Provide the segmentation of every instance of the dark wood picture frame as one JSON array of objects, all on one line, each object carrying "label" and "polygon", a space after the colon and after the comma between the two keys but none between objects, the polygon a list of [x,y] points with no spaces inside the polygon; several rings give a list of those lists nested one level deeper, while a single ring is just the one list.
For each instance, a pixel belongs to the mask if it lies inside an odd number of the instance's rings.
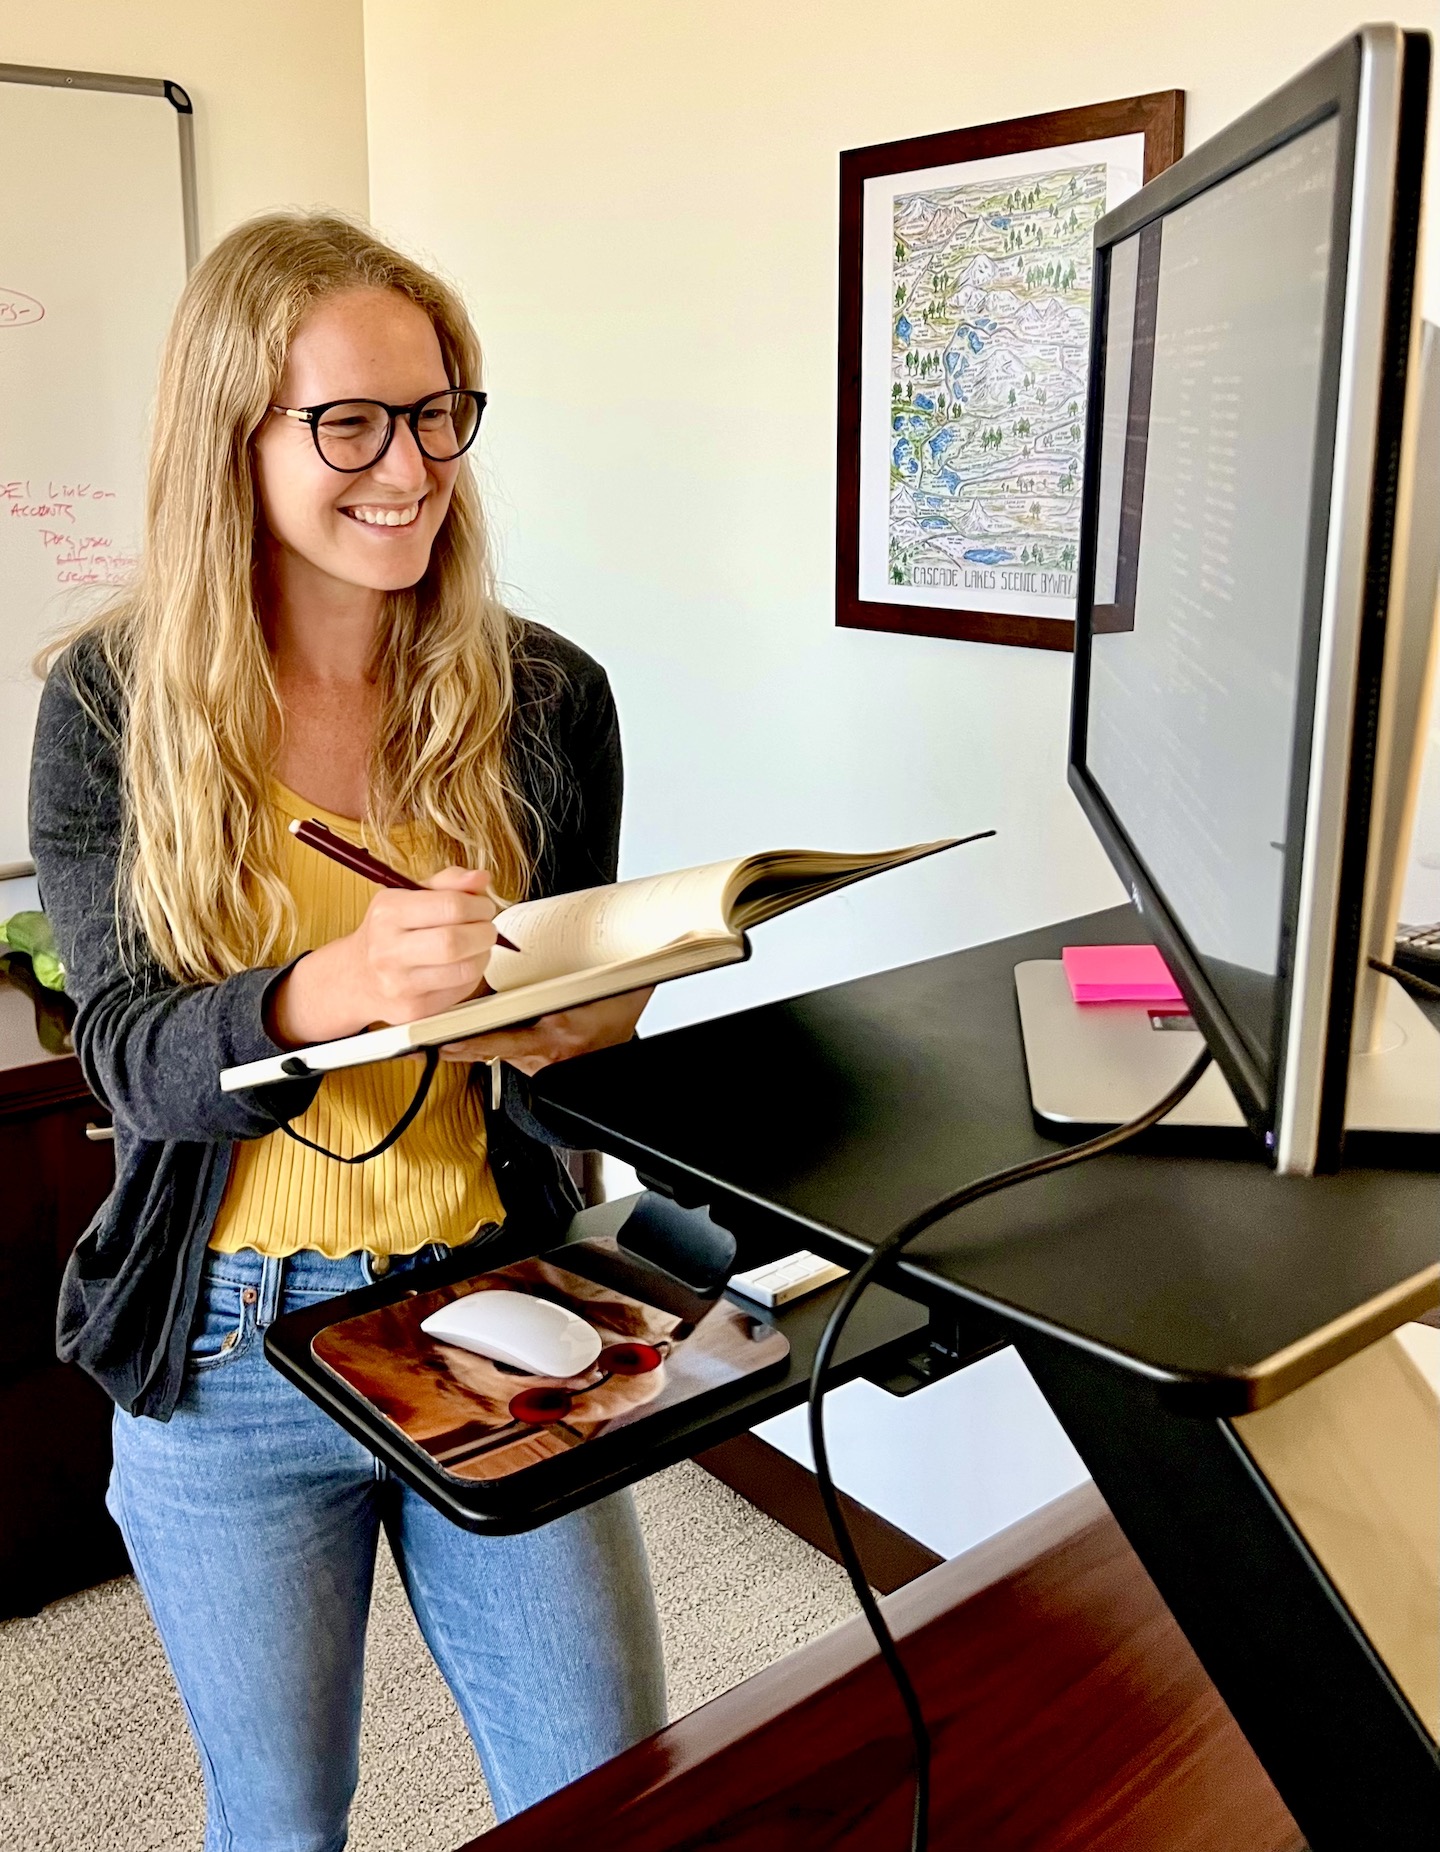
[{"label": "dark wood picture frame", "polygon": [[1051,112],[845,151],[840,156],[839,316],[837,431],[836,624],[842,627],[926,635],[1063,651],[1073,649],[1074,624],[1070,620],[1026,614],[920,605],[860,597],[861,438],[865,183],[873,178],[1136,134],[1144,136],[1143,180],[1147,183],[1178,159],[1183,150],[1184,91],[1168,90],[1094,105]]}]

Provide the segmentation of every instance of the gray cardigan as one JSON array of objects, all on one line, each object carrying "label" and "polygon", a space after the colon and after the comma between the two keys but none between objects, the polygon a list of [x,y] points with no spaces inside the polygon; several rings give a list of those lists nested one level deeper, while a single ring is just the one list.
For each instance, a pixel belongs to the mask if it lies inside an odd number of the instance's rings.
[{"label": "gray cardigan", "polygon": [[[206,1250],[237,1141],[262,1136],[305,1110],[320,1082],[308,1078],[265,1089],[263,1097],[219,1091],[220,1070],[278,1052],[264,1025],[266,995],[287,967],[257,969],[211,984],[179,984],[139,945],[121,952],[115,911],[122,800],[117,744],[125,723],[123,696],[94,642],[81,639],[56,664],[42,695],[31,773],[30,836],[42,896],[66,970],[66,989],[79,1006],[73,1034],[85,1079],[114,1117],[116,1182],[64,1269],[58,1316],[58,1354],[84,1368],[126,1411],[168,1420],[178,1399]],[[619,725],[605,672],[579,648],[538,625],[522,624],[514,645],[517,709],[512,751],[522,784],[546,826],[533,894],[561,892],[615,880],[622,790]],[[529,1114],[519,1074],[507,1067],[503,1112],[486,1110],[490,1162],[521,1252],[545,1246],[578,1204],[550,1137]]]}]

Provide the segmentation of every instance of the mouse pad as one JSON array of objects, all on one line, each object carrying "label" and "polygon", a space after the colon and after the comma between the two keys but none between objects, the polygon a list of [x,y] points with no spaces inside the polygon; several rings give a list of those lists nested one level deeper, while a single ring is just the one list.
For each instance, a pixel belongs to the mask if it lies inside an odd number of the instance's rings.
[{"label": "mouse pad", "polygon": [[[531,1258],[337,1322],[316,1335],[310,1347],[316,1360],[360,1395],[448,1475],[466,1481],[500,1479],[683,1402],[723,1390],[788,1358],[789,1342],[774,1326],[724,1299],[666,1306],[641,1298],[634,1268],[624,1274],[630,1291],[599,1278],[590,1279],[561,1263],[588,1264],[583,1249],[596,1249],[594,1260],[609,1259],[616,1244],[604,1237]],[[604,1346],[593,1368],[573,1378],[537,1377],[427,1336],[420,1323],[444,1304],[489,1289],[530,1293],[571,1309],[597,1330]]]}]

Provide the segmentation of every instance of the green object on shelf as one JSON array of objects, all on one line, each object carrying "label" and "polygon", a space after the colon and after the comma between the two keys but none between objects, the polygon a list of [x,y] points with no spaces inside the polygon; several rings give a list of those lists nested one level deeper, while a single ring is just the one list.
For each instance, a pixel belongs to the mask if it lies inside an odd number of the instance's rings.
[{"label": "green object on shelf", "polygon": [[16,913],[6,921],[0,921],[0,944],[29,957],[36,980],[46,988],[58,991],[63,989],[65,978],[64,968],[56,949],[49,921],[42,911],[29,910]]}]

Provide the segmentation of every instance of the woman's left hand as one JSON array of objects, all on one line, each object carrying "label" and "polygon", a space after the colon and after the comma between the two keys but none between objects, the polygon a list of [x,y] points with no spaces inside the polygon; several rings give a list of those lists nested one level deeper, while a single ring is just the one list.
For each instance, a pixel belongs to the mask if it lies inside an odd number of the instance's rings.
[{"label": "woman's left hand", "polygon": [[654,989],[649,987],[542,1017],[529,1024],[512,1027],[445,1045],[441,1050],[442,1059],[455,1062],[504,1061],[530,1076],[550,1064],[630,1040]]}]

